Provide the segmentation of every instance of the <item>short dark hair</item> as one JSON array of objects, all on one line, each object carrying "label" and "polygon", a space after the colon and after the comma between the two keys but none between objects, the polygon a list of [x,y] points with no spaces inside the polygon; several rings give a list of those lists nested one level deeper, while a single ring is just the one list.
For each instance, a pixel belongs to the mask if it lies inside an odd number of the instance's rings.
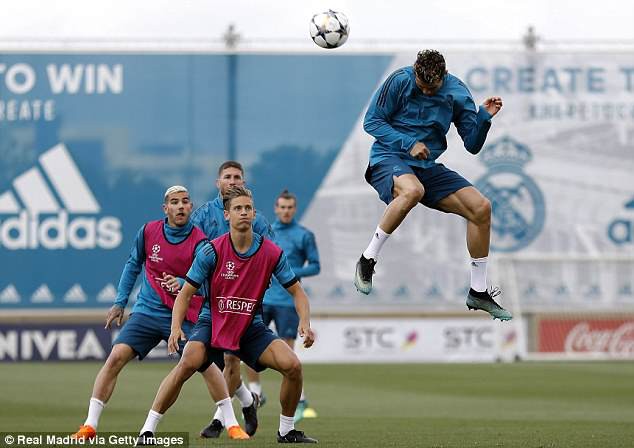
[{"label": "short dark hair", "polygon": [[223,171],[228,168],[235,168],[241,171],[241,172],[244,176],[244,170],[242,166],[239,162],[231,160],[229,160],[221,164],[218,170],[218,176],[220,176],[222,172]]},{"label": "short dark hair", "polygon": [[232,186],[227,190],[223,196],[223,204],[224,210],[229,211],[230,204],[233,199],[240,197],[248,197],[253,200],[252,194],[250,190],[242,186]]},{"label": "short dark hair", "polygon": [[297,201],[296,195],[290,192],[286,189],[285,189],[277,196],[275,204],[277,205],[279,199],[293,199],[296,205]]},{"label": "short dark hair", "polygon": [[445,59],[441,53],[435,50],[429,49],[418,52],[414,68],[417,77],[421,81],[427,84],[436,84],[443,78],[447,71]]}]

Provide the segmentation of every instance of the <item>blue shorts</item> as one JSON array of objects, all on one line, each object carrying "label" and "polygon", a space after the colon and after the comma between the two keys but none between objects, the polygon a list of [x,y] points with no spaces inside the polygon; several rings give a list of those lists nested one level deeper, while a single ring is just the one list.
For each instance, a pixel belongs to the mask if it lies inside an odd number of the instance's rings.
[{"label": "blue shorts", "polygon": [[[136,312],[131,315],[112,344],[113,346],[117,344],[125,344],[131,347],[135,352],[140,360],[144,359],[151,350],[155,347],[163,340],[167,341],[171,332],[171,317],[164,318],[143,314]],[[188,321],[183,321],[183,330],[186,335],[190,334],[193,328],[193,324]],[[185,344],[181,343],[179,352],[181,353]]]},{"label": "blue shorts", "polygon": [[299,322],[299,317],[294,307],[274,305],[269,305],[263,304],[263,316],[264,324],[268,327],[272,321],[275,322],[276,331],[279,337],[286,339],[296,339]]},{"label": "blue shorts", "polygon": [[457,173],[447,168],[441,163],[428,168],[422,168],[408,165],[404,160],[397,156],[393,156],[388,159],[382,161],[371,167],[369,165],[365,174],[365,179],[377,192],[381,200],[388,205],[393,199],[393,176],[399,176],[405,174],[414,174],[424,186],[425,192],[420,203],[430,208],[437,209],[438,202],[442,199],[465,187],[473,185]]},{"label": "blue shorts", "polygon": [[[272,330],[267,327],[262,320],[258,319],[251,323],[240,340],[240,349],[236,351],[226,351],[238,357],[256,372],[261,372],[267,368],[257,361],[266,349],[274,340],[279,339]],[[224,367],[224,350],[218,349],[211,346],[211,320],[200,317],[189,339],[191,341],[203,342],[207,348],[207,361],[198,370],[202,372],[213,362],[222,370]]]}]

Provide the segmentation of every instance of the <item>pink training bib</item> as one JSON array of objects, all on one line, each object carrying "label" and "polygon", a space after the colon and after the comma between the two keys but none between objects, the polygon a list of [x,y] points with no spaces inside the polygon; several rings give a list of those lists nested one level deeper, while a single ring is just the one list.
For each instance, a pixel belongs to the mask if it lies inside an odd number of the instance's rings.
[{"label": "pink training bib", "polygon": [[239,349],[240,340],[250,323],[263,298],[265,292],[269,285],[271,277],[282,254],[282,250],[271,241],[263,239],[261,246],[251,257],[245,258],[238,255],[232,244],[229,232],[211,242],[216,252],[217,262],[214,272],[210,279],[212,327],[211,345],[225,350],[235,350]]},{"label": "pink training bib", "polygon": [[[145,253],[146,253],[145,268],[146,277],[149,283],[167,307],[173,309],[177,292],[171,292],[162,285],[159,279],[163,277],[163,273],[170,274],[177,277],[184,278],[193,262],[195,249],[198,243],[207,238],[201,230],[194,226],[189,236],[180,243],[170,243],[164,235],[164,220],[158,220],[147,223],[144,229]],[[193,295],[186,316],[187,321],[197,322],[199,313],[205,298],[199,295]]]}]

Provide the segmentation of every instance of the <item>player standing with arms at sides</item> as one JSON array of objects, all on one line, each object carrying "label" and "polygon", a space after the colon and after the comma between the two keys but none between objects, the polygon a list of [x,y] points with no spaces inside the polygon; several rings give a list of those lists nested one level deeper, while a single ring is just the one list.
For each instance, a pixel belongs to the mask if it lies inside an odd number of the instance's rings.
[{"label": "player standing with arms at sides", "polygon": [[[302,384],[302,366],[294,352],[257,318],[261,301],[273,275],[292,295],[300,318],[299,331],[307,348],[313,345],[314,337],[310,324],[310,314],[308,298],[288,263],[282,250],[271,241],[253,232],[252,222],[256,215],[250,191],[242,187],[233,187],[224,195],[225,213],[230,223],[230,232],[210,242],[196,257],[176,300],[172,322],[172,331],[168,344],[168,350],[177,350],[179,341],[185,338],[181,325],[192,296],[205,283],[208,287],[212,321],[189,339],[180,362],[163,381],[152,406],[152,412],[163,414],[176,400],[184,382],[200,369],[204,369],[210,362],[222,363],[222,352],[229,350],[258,372],[268,367],[278,371],[283,375],[280,393],[281,413],[277,440],[281,443],[316,443],[317,441],[294,429],[293,417],[301,394]],[[158,421],[147,421],[141,432],[141,438],[153,437]]]},{"label": "player standing with arms at sides", "polygon": [[492,119],[502,108],[502,98],[488,97],[478,109],[469,91],[461,80],[447,72],[444,56],[435,50],[425,50],[418,53],[415,64],[393,72],[381,86],[372,99],[364,120],[364,130],[375,138],[370,153],[370,159],[365,178],[387,205],[386,209],[368,246],[357,262],[354,283],[359,292],[370,294],[372,287],[372,277],[381,247],[409,213],[418,203],[445,212],[459,215],[467,220],[467,247],[471,257],[471,284],[466,303],[468,308],[485,310],[495,319],[510,320],[513,316],[492,299],[499,294],[499,289],[487,290],[486,274],[490,240],[491,216],[491,203],[461,175],[434,161],[447,149],[446,135],[452,121],[470,154],[477,154],[484,144]]},{"label": "player standing with arms at sides", "polygon": [[[164,195],[163,211],[167,215],[165,219],[148,222],[139,230],[119,282],[117,297],[106,318],[106,329],[114,322],[120,327],[124,314],[124,310],[137,278],[145,265],[142,285],[130,317],[113,343],[111,353],[95,379],[87,419],[73,438],[83,440],[94,439],[102,411],[113,393],[118,375],[126,364],[137,356],[141,360],[163,340],[167,341],[170,334],[173,305],[180,286],[177,277],[184,278],[194,259],[195,251],[202,247],[206,239],[205,234],[191,223],[192,204],[186,187],[176,185],[168,188]],[[228,420],[236,421],[223,377],[219,370],[211,369],[203,374],[213,399],[221,404]],[[184,333],[190,334],[198,317],[204,297],[196,295],[186,310],[186,320],[183,325]]]},{"label": "player standing with arms at sides", "polygon": [[[320,264],[318,251],[314,235],[311,231],[296,222],[294,218],[297,211],[297,200],[294,194],[284,190],[276,199],[274,209],[277,219],[272,225],[275,235],[274,242],[283,249],[290,265],[298,279],[305,277],[317,275],[320,271]],[[273,279],[270,288],[266,291],[263,302],[263,312],[264,322],[268,327],[273,320],[278,335],[293,349],[297,335],[299,317],[294,306],[293,298],[279,282]],[[309,407],[303,388],[302,393],[294,418],[296,423],[303,418],[313,418],[317,416],[316,412]],[[260,396],[260,404],[264,403],[259,374],[249,368],[249,389]]]},{"label": "player standing with arms at sides", "polygon": [[[219,193],[215,199],[204,204],[194,211],[191,218],[193,223],[204,231],[206,236],[211,240],[229,232],[229,224],[224,215],[223,197],[230,188],[237,186],[244,186],[245,182],[244,170],[241,164],[235,161],[226,161],[219,166],[216,184]],[[257,429],[258,423],[257,416],[258,396],[250,391],[241,379],[240,374],[240,359],[228,353],[225,358],[224,374],[231,396],[236,396],[240,402],[245,423],[245,430],[250,435],[254,435]],[[224,428],[222,410],[217,408],[209,424],[201,430],[200,436],[204,438],[218,438]],[[263,214],[256,214],[253,224],[253,231],[272,240],[273,236],[271,228]],[[205,302],[197,326],[205,326],[210,319],[209,305]]]}]

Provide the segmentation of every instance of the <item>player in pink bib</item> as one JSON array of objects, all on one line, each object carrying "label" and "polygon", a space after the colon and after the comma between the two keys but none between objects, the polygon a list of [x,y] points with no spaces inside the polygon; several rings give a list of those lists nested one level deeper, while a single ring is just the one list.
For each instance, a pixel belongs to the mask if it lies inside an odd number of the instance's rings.
[{"label": "player in pink bib", "polygon": [[185,348],[184,353],[179,363],[162,382],[151,410],[162,415],[175,401],[182,386],[194,373],[212,362],[220,368],[223,364],[223,352],[229,349],[257,372],[269,367],[283,374],[280,394],[280,401],[282,409],[277,439],[281,443],[317,443],[315,439],[308,437],[301,431],[295,430],[293,418],[301,393],[303,380],[301,363],[291,348],[265,326],[261,314],[261,302],[273,274],[293,297],[300,320],[298,330],[299,335],[304,338],[304,346],[308,348],[314,343],[314,335],[310,326],[310,314],[308,298],[289,265],[282,250],[272,242],[253,232],[252,227],[255,211],[250,191],[242,187],[233,187],[224,196],[225,217],[229,220],[230,232],[214,240],[196,255],[192,267],[187,274],[185,284],[177,296],[172,317],[172,331],[168,343],[168,350],[175,351],[180,341],[185,340],[182,324],[191,299],[199,288],[206,283],[210,292],[211,320],[204,334],[205,340],[193,333]]},{"label": "player in pink bib", "polygon": [[[164,195],[163,208],[166,218],[146,223],[138,232],[131,252],[120,279],[117,297],[106,319],[106,329],[114,322],[120,327],[128,298],[137,279],[143,270],[141,285],[132,313],[115,340],[110,354],[95,380],[86,421],[71,438],[84,442],[95,438],[100,416],[114,390],[119,374],[128,362],[137,357],[141,360],[163,340],[167,340],[171,332],[172,310],[180,284],[191,265],[196,251],[201,249],[207,240],[205,234],[191,222],[192,203],[186,188],[177,184],[167,189]],[[235,438],[249,438],[236,421],[222,373],[216,368],[205,371],[203,375],[214,400],[221,407],[224,418],[229,420],[227,427],[234,426],[229,435]],[[192,332],[203,302],[203,297],[195,295],[185,313],[184,329],[188,334]]]}]

